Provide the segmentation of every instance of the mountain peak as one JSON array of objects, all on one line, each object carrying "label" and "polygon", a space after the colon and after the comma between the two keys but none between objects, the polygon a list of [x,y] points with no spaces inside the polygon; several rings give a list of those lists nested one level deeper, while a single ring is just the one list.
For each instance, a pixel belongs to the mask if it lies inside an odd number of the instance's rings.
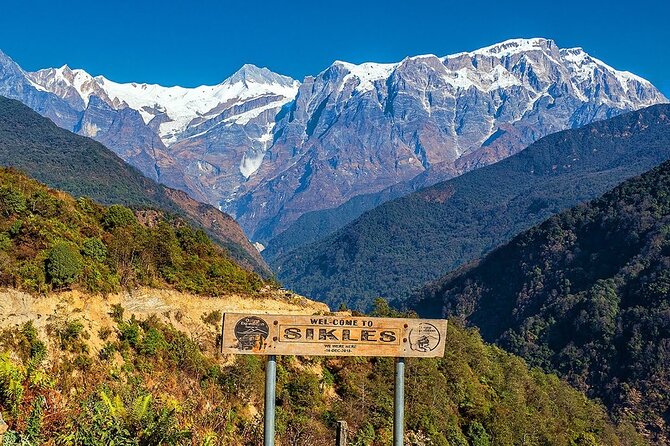
[{"label": "mountain peak", "polygon": [[500,57],[518,53],[538,50],[542,51],[556,49],[557,47],[554,41],[550,39],[539,37],[534,38],[521,38],[509,39],[499,43],[472,51],[471,54],[475,54]]},{"label": "mountain peak", "polygon": [[351,75],[359,79],[361,84],[356,88],[359,90],[373,90],[373,82],[385,79],[387,79],[392,72],[399,64],[397,63],[380,63],[368,62],[357,64],[336,60],[330,67],[339,67],[344,69]]},{"label": "mountain peak", "polygon": [[276,84],[284,86],[292,86],[297,82],[290,77],[281,75],[273,72],[267,68],[258,66],[251,64],[245,64],[232,75],[223,83],[234,84],[240,82],[245,83],[272,84]]}]

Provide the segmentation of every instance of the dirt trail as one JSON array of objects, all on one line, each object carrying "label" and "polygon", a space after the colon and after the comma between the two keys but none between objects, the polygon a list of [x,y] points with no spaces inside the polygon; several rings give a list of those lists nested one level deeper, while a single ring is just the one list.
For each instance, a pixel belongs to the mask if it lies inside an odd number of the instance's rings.
[{"label": "dirt trail", "polygon": [[115,327],[110,315],[113,305],[120,305],[125,309],[124,318],[134,315],[141,320],[153,315],[196,339],[210,338],[218,332],[219,328],[217,323],[206,323],[203,319],[214,312],[241,312],[245,311],[263,313],[314,314],[328,312],[329,308],[325,305],[285,291],[269,291],[257,297],[238,295],[231,295],[215,298],[210,298],[169,290],[161,290],[143,288],[132,291],[112,294],[106,296],[85,294],[77,291],[50,294],[46,296],[35,296],[15,290],[0,289],[0,329],[16,327],[31,320],[40,333],[45,334],[49,326],[55,326],[66,321],[77,320],[81,321],[90,335],[89,344],[94,352],[102,347],[103,342],[98,335],[101,329]]}]

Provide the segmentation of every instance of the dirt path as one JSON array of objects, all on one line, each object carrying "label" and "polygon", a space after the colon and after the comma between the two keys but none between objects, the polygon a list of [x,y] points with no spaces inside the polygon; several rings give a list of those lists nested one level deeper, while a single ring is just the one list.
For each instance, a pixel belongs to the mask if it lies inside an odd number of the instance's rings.
[{"label": "dirt path", "polygon": [[52,326],[73,320],[81,321],[90,335],[89,343],[93,351],[99,350],[103,343],[97,334],[104,328],[113,328],[114,324],[110,315],[114,305],[120,305],[124,310],[124,317],[129,318],[132,314],[141,320],[153,315],[196,339],[203,337],[210,338],[218,333],[219,327],[217,323],[206,323],[203,319],[215,312],[246,312],[296,314],[312,314],[328,312],[329,308],[324,304],[315,302],[291,293],[280,291],[269,292],[259,297],[254,297],[239,295],[230,295],[217,298],[209,298],[168,290],[142,288],[133,291],[113,294],[105,296],[85,294],[77,291],[54,293],[47,296],[35,296],[14,290],[0,290],[0,329],[16,327],[32,320],[36,328],[43,334]]}]

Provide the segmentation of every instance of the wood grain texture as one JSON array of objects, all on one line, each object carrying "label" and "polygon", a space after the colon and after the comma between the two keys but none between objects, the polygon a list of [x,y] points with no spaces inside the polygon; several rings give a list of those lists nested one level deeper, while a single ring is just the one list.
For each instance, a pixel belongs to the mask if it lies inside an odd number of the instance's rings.
[{"label": "wood grain texture", "polygon": [[221,352],[229,354],[286,355],[311,356],[378,356],[401,357],[441,357],[444,353],[447,321],[440,319],[417,319],[329,316],[280,315],[225,313],[223,317]]}]

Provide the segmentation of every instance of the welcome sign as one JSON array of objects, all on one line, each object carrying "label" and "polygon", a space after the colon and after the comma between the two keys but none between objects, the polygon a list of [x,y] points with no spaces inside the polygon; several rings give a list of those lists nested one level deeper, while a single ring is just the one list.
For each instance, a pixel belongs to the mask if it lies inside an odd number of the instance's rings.
[{"label": "welcome sign", "polygon": [[333,316],[273,315],[226,313],[223,318],[221,353],[233,354],[324,356],[379,356],[402,357],[439,357],[444,355],[447,321],[439,319],[412,319]]}]

